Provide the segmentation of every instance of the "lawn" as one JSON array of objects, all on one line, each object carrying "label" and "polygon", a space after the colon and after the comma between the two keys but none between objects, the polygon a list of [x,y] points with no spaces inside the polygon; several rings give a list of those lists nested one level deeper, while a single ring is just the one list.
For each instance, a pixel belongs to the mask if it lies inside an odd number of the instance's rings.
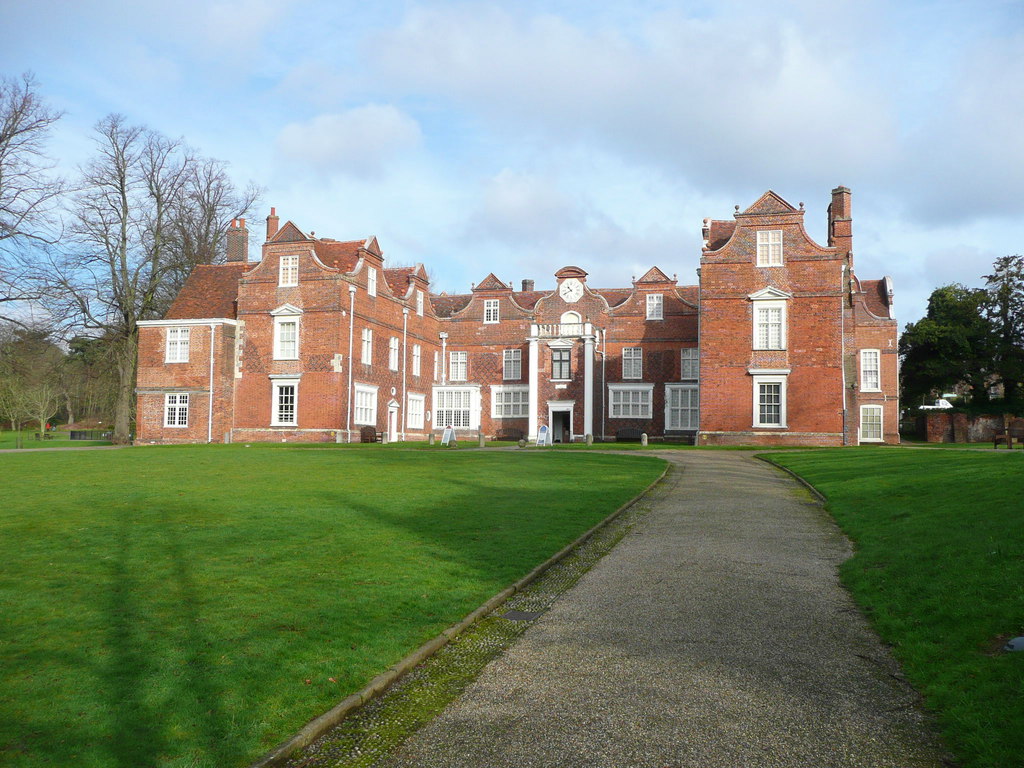
[{"label": "lawn", "polygon": [[115,451],[0,454],[0,607],[0,764],[7,766],[229,767],[246,764],[570,542],[658,477],[665,463],[653,457],[543,451],[415,451],[242,445],[140,448]]},{"label": "lawn", "polygon": [[862,448],[772,455],[772,459],[800,474],[827,497],[829,509],[855,544],[856,555],[842,566],[842,578],[902,663],[907,675],[938,717],[947,744],[967,768],[1001,768],[1024,765],[1024,653],[1001,653],[1006,640],[1024,633],[1024,452],[934,451]]},{"label": "lawn", "polygon": [[71,448],[102,445],[111,445],[110,441],[71,441],[69,432],[61,430],[49,432],[45,440],[40,440],[35,436],[39,434],[37,429],[26,429],[20,433],[8,430],[0,430],[0,450],[20,448],[28,449],[41,448]]}]

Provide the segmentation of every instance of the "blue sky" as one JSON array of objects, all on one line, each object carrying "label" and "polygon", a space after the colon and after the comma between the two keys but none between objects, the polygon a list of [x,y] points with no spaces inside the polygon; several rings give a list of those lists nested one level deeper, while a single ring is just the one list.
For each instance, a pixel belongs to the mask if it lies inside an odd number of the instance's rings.
[{"label": "blue sky", "polygon": [[823,243],[829,191],[840,183],[853,189],[855,268],[862,278],[894,277],[900,325],[921,317],[931,288],[953,281],[977,285],[996,257],[1024,251],[1024,5],[1020,2],[635,2],[604,9],[592,2],[327,2],[292,0],[86,2],[1,0],[0,71],[9,76],[32,70],[48,103],[66,112],[53,135],[52,151],[69,174],[89,156],[92,126],[111,111],[188,142],[204,154],[227,161],[239,185],[251,180],[267,189],[251,228],[258,244],[268,207],[317,235],[349,240],[377,234],[390,264],[426,263],[438,290],[460,293],[492,271],[509,282],[529,278],[548,288],[558,267],[573,263],[586,269],[596,287],[624,286],[654,263],[686,284],[695,284],[703,217],[726,219],[770,188],[794,204],[805,202],[810,236]]}]

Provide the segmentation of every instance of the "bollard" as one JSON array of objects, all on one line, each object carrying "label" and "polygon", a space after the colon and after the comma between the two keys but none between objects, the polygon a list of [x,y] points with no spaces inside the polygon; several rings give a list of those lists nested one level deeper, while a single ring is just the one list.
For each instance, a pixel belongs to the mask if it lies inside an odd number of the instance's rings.
[{"label": "bollard", "polygon": [[481,449],[485,447],[486,437],[482,431],[478,433],[478,445]]},{"label": "bollard", "polygon": [[432,431],[428,436],[428,442],[429,446],[434,446],[435,444],[435,435]]},{"label": "bollard", "polygon": [[593,444],[593,435],[588,433],[585,437],[585,443],[589,446]]},{"label": "bollard", "polygon": [[525,448],[527,444],[526,440],[521,438],[518,442],[518,447],[521,448]]},{"label": "bollard", "polygon": [[647,446],[648,444],[648,437],[647,433],[642,433],[641,436],[641,445],[643,446]]}]

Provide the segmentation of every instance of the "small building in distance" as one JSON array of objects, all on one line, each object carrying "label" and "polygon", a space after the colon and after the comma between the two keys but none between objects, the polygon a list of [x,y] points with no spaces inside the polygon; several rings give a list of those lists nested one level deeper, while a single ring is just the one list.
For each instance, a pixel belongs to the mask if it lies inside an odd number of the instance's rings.
[{"label": "small building in distance", "polygon": [[422,440],[447,426],[474,436],[535,439],[541,425],[547,425],[555,442],[620,439],[646,433],[652,439],[676,439],[700,444],[835,445],[898,441],[896,327],[890,279],[860,281],[853,268],[850,190],[838,187],[828,208],[828,245],[815,244],[803,229],[803,212],[770,191],[730,221],[705,220],[699,285],[683,285],[656,266],[619,288],[592,288],[584,268],[566,265],[555,271],[555,289],[537,292],[531,279],[517,288],[489,273],[465,295],[432,294],[424,266],[389,267],[375,237],[344,241],[316,237],[270,213],[260,262],[246,262],[248,232],[242,219],[229,228],[229,262],[196,268],[163,320],[140,323],[137,442],[358,441],[366,432],[387,441]]}]

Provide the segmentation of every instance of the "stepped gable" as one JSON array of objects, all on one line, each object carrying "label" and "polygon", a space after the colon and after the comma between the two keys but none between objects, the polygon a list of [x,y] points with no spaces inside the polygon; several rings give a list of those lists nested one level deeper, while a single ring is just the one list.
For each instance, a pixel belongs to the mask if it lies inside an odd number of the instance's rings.
[{"label": "stepped gable", "polygon": [[290,220],[268,241],[272,243],[297,242],[308,241],[312,239],[300,230]]},{"label": "stepped gable", "polygon": [[400,297],[404,297],[408,291],[410,277],[417,271],[417,267],[384,268],[384,277],[392,293]]},{"label": "stepped gable", "polygon": [[236,318],[236,305],[239,278],[247,271],[259,263],[239,262],[231,262],[219,265],[197,265],[194,269],[165,315],[165,319]]},{"label": "stepped gable", "polygon": [[313,246],[317,259],[326,266],[339,269],[344,272],[352,272],[359,258],[359,252],[365,242],[360,240],[348,241],[338,241],[327,238],[314,240]]},{"label": "stepped gable", "polygon": [[707,244],[706,248],[709,250],[717,250],[724,246],[732,236],[736,228],[736,221],[728,221],[710,220],[707,232]]},{"label": "stepped gable", "polygon": [[473,287],[473,292],[492,291],[511,291],[510,286],[499,279],[491,272],[479,284]]},{"label": "stepped gable", "polygon": [[666,283],[674,285],[677,281],[669,277],[656,266],[653,266],[640,278],[634,282],[637,284],[664,284]]},{"label": "stepped gable", "polygon": [[768,190],[753,204],[742,213],[746,215],[753,214],[762,215],[797,213],[800,211],[771,190]]},{"label": "stepped gable", "polygon": [[429,298],[434,314],[439,317],[446,318],[450,317],[465,308],[470,302],[472,295],[450,295],[442,293],[438,295],[431,295]]}]

